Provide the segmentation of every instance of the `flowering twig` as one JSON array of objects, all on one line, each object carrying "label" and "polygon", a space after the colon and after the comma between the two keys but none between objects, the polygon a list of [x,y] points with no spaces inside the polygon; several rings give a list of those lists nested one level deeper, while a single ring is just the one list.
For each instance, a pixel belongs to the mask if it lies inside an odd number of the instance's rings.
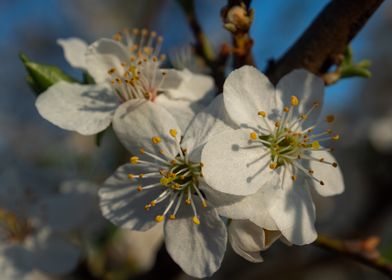
[{"label": "flowering twig", "polygon": [[231,50],[234,56],[233,59],[233,68],[235,69],[240,67],[244,65],[254,65],[253,55],[251,51],[253,44],[253,39],[250,37],[249,32],[253,19],[254,13],[253,9],[249,9],[250,1],[236,0],[228,0],[228,5],[223,8],[221,12],[221,16],[225,27],[232,35],[233,41],[233,46]]},{"label": "flowering twig", "polygon": [[379,271],[392,278],[392,262],[389,261],[381,256],[377,248],[380,240],[376,237],[370,237],[365,239],[359,240],[342,240],[334,239],[321,235],[320,234],[315,243],[315,245],[329,250],[339,254],[347,256],[364,264]]},{"label": "flowering twig", "polygon": [[367,21],[376,10],[382,4],[383,0],[336,0],[329,3],[293,46],[277,61],[270,64],[267,70],[267,74],[273,83],[277,83],[280,78],[292,70],[298,68],[304,68],[316,74],[321,75],[327,72],[330,66],[334,64],[336,58],[343,55],[348,44],[362,28]]},{"label": "flowering twig", "polygon": [[211,70],[211,74],[219,91],[221,91],[223,86],[224,78],[225,80],[224,71],[225,64],[227,57],[226,52],[222,51],[217,57],[209,41],[200,24],[197,19],[195,11],[194,0],[178,0],[178,2],[187,16],[188,23],[196,40],[195,50],[198,55],[203,58],[206,64]]}]

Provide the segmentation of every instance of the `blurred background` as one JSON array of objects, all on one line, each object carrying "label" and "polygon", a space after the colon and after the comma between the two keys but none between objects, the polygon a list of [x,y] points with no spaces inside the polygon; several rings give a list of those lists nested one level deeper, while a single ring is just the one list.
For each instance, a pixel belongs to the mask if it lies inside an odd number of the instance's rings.
[{"label": "blurred background", "polygon": [[[57,38],[79,37],[90,43],[101,37],[108,37],[125,27],[145,27],[155,30],[165,38],[163,52],[167,53],[193,42],[193,38],[184,15],[175,0],[154,1],[150,0],[125,1],[81,0],[77,1],[55,0],[1,0],[0,5],[0,120],[0,184],[9,184],[17,182],[42,188],[56,188],[65,180],[83,179],[101,183],[116,167],[124,151],[112,144],[116,141],[112,134],[105,135],[101,147],[96,147],[94,137],[85,137],[59,129],[40,117],[34,107],[35,97],[25,81],[26,72],[18,57],[20,50],[36,62],[57,65],[76,78],[81,78],[81,73],[67,65],[62,50],[56,43]],[[336,156],[345,176],[346,190],[343,195],[328,199],[317,198],[318,232],[341,238],[360,238],[372,235],[380,236],[382,241],[380,248],[383,255],[392,260],[392,71],[392,1],[386,1],[369,21],[352,43],[354,60],[371,59],[373,77],[369,79],[356,78],[343,80],[327,88],[325,112],[336,114],[338,127],[342,140],[336,146]],[[364,266],[310,245],[301,247],[288,247],[282,244],[276,244],[264,254],[265,262],[261,264],[249,264],[229,250],[221,268],[211,279],[262,279],[269,277],[276,279],[387,279],[383,275]],[[253,52],[259,69],[265,69],[268,59],[280,57],[294,42],[329,1],[325,0],[310,1],[265,0],[252,2],[256,17],[250,32],[255,42]],[[231,42],[230,34],[221,27],[220,10],[227,2],[220,0],[197,0],[197,16],[216,50],[225,42]],[[129,254],[134,256],[135,265],[130,269],[125,269],[115,261],[105,264],[109,270],[124,270],[123,274],[105,273],[97,269],[93,272],[95,279],[130,279],[142,271],[143,265],[135,261],[140,251],[130,236],[125,243]],[[82,272],[78,272],[58,279],[89,279],[91,272]],[[121,254],[115,244],[111,254]],[[180,279],[189,279],[184,274]],[[156,257],[152,254],[150,263]]]}]

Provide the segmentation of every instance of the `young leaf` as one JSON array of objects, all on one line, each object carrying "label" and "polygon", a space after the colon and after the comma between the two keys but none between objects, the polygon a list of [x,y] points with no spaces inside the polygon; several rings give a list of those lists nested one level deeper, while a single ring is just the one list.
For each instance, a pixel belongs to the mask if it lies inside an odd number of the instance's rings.
[{"label": "young leaf", "polygon": [[55,66],[36,63],[32,61],[24,54],[20,53],[19,57],[23,63],[28,73],[27,82],[35,93],[38,95],[43,92],[52,85],[60,81],[79,82],[68,75],[63,71],[59,68]]}]

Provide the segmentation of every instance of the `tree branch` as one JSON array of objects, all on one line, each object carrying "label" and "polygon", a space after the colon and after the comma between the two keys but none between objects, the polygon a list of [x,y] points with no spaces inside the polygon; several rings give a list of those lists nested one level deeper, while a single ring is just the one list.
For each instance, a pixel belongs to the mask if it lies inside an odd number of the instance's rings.
[{"label": "tree branch", "polygon": [[194,0],[178,0],[178,2],[187,16],[188,23],[196,40],[195,49],[196,53],[202,58],[210,69],[211,70],[211,74],[219,91],[221,91],[223,87],[224,79],[225,81],[224,69],[227,56],[223,55],[216,56],[212,47],[200,24],[197,19],[195,11]]},{"label": "tree branch", "polygon": [[336,59],[344,53],[346,47],[349,43],[361,29],[376,10],[382,4],[383,0],[332,0],[324,9],[292,47],[276,62],[271,62],[266,72],[271,81],[276,84],[282,76],[297,68],[304,68],[316,74],[321,75],[325,73],[335,63]]},{"label": "tree branch", "polygon": [[391,278],[392,278],[392,262],[389,261],[381,256],[376,247],[377,247],[379,243],[379,239],[376,237],[370,237],[366,239],[362,240],[339,240],[330,238],[325,236],[319,235],[319,236],[314,244],[319,247],[323,248],[336,253],[342,255],[349,257],[370,267],[379,271]]}]

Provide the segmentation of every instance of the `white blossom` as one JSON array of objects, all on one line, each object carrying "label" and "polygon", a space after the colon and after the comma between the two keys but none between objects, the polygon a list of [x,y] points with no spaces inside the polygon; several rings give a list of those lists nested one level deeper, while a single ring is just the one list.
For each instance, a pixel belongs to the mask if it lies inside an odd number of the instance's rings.
[{"label": "white blossom", "polygon": [[[315,209],[308,187],[314,188],[320,195],[327,196],[341,193],[344,188],[342,173],[329,149],[320,144],[326,141],[339,139],[339,135],[333,133],[331,129],[317,132],[319,114],[323,100],[324,88],[322,80],[310,73],[303,70],[296,70],[283,77],[275,88],[262,73],[252,67],[245,66],[230,74],[225,83],[223,97],[226,111],[236,125],[237,129],[224,132],[214,137],[207,143],[202,152],[203,172],[206,182],[216,190],[231,194],[249,196],[239,204],[238,208],[244,207],[242,202],[246,201],[250,209],[259,203],[252,196],[260,197],[271,201],[261,213],[255,210],[253,216],[248,218],[263,228],[270,229],[264,225],[266,221],[257,217],[265,214],[265,209],[284,237],[294,244],[304,244],[314,241],[317,235],[314,227]],[[274,185],[275,192],[263,194],[265,185]],[[334,116],[326,116],[326,123],[333,122]]]},{"label": "white blossom", "polygon": [[120,140],[131,153],[130,163],[122,166],[107,180],[99,192],[101,199],[101,208],[104,216],[117,225],[132,230],[147,231],[158,223],[164,222],[164,232],[166,247],[173,260],[180,265],[185,272],[195,277],[204,277],[212,275],[220,266],[226,248],[227,234],[225,225],[219,216],[215,207],[217,203],[231,205],[243,197],[232,196],[215,192],[204,182],[202,175],[203,165],[200,161],[200,153],[203,146],[209,138],[214,136],[210,133],[225,130],[227,125],[223,116],[222,96],[213,101],[207,109],[196,116],[184,134],[174,118],[160,107],[153,103],[145,101],[131,101],[133,106],[119,106],[113,126]]},{"label": "white blossom", "polygon": [[94,80],[96,84],[88,84],[84,85],[62,81],[52,86],[37,98],[36,106],[41,116],[61,128],[78,132],[84,135],[90,135],[95,134],[107,128],[112,121],[115,112],[118,107],[130,100],[139,99],[145,99],[163,106],[178,119],[181,126],[185,128],[198,110],[205,106],[206,102],[210,101],[214,86],[212,78],[206,75],[194,74],[186,69],[182,71],[160,69],[165,56],[160,54],[161,45],[163,39],[154,32],[135,29],[131,31],[126,29],[121,33],[116,34],[113,39],[100,39],[89,46],[79,39],[73,38],[59,40],[59,44],[64,48],[65,57],[71,65],[86,71]]}]

